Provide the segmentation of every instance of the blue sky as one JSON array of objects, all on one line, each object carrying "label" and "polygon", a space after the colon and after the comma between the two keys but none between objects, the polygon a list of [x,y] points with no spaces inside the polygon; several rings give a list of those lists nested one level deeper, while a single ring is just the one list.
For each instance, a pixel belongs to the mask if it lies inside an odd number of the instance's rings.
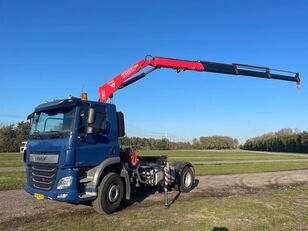
[{"label": "blue sky", "polygon": [[131,136],[150,136],[160,138],[166,135],[173,140],[190,140],[194,137],[213,135],[227,135],[238,138],[242,141],[253,136],[287,127],[308,130],[308,96],[306,84],[306,75],[308,71],[308,6],[307,1],[152,1],[18,1],[0,0],[0,111],[0,123],[10,123],[22,120],[41,102],[58,98],[65,98],[69,95],[79,96],[84,89],[92,100],[98,99],[98,87],[148,54],[166,57],[257,65],[300,72],[302,80],[302,90],[297,92],[295,83],[280,81],[206,73],[188,72],[177,74],[171,70],[159,70],[127,88],[116,92],[114,100],[119,110],[125,112],[126,118],[127,134]]}]

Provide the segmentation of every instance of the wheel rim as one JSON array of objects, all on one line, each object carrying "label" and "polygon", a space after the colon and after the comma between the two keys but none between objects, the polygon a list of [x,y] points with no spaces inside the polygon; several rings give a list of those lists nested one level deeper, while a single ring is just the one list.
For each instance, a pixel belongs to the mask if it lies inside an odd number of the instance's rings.
[{"label": "wheel rim", "polygon": [[188,172],[187,171],[184,175],[184,185],[185,187],[189,187],[191,185],[192,179],[192,175]]},{"label": "wheel rim", "polygon": [[114,203],[119,198],[120,190],[119,186],[117,185],[112,185],[109,190],[108,195],[108,200],[112,203]]}]

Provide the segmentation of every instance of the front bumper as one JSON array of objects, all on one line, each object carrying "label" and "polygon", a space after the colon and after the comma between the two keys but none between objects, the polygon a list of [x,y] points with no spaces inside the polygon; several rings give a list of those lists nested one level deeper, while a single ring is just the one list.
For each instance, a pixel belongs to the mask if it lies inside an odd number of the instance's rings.
[{"label": "front bumper", "polygon": [[[59,169],[58,168],[56,177],[55,182],[50,190],[42,190],[31,186],[29,176],[29,166],[27,166],[26,169],[26,182],[25,191],[33,195],[36,193],[36,194],[40,194],[44,195],[45,198],[58,201],[76,203],[83,202],[81,201],[94,200],[96,197],[96,191],[92,192],[91,196],[84,196],[86,192],[78,192],[78,175],[76,170],[70,169]],[[57,185],[60,179],[67,176],[71,176],[74,178],[70,187],[65,189],[57,189]],[[66,194],[65,198],[63,198],[63,193],[64,195]],[[62,195],[62,199],[58,197]]]}]

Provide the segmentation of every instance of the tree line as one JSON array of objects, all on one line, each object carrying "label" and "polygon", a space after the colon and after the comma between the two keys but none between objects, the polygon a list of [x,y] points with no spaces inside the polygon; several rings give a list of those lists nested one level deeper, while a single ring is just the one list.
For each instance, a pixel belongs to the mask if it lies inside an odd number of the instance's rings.
[{"label": "tree line", "polygon": [[[126,137],[120,138],[120,143],[124,146],[135,146],[139,149],[152,150],[165,150],[188,149],[234,149],[238,147],[238,140],[227,136],[210,136],[208,137],[202,137],[193,139],[193,143],[187,142],[174,142],[167,139],[139,138],[141,137]],[[2,125],[0,123],[0,152],[18,152],[22,141],[27,140],[30,128],[30,124],[27,122],[20,122],[16,124]]]},{"label": "tree line", "polygon": [[120,141],[121,145],[126,146],[134,146],[138,149],[151,150],[165,150],[186,149],[191,149],[192,145],[188,142],[173,142],[169,140],[164,138],[162,139],[146,138],[134,137],[129,137],[125,136],[120,139]]},{"label": "tree line", "polygon": [[20,122],[16,124],[4,125],[0,125],[0,152],[14,152],[19,151],[20,146],[22,141],[23,141],[27,140],[28,134],[30,128],[30,124],[27,122]]},{"label": "tree line", "polygon": [[304,131],[303,133],[296,129],[290,129],[286,128],[280,130],[276,132],[267,133],[257,137],[252,138],[247,140],[244,145],[241,146],[242,149],[249,150],[265,151],[280,152],[289,152],[308,153],[308,133]]},{"label": "tree line", "polygon": [[[302,132],[296,129],[285,128],[275,132],[267,133],[247,140],[244,145],[239,145],[238,140],[228,136],[203,136],[199,138],[194,138],[192,142],[174,142],[167,139],[139,138],[141,137],[126,137],[120,138],[120,143],[125,146],[135,146],[139,149],[152,150],[165,150],[188,149],[235,149],[239,147],[245,150],[267,151],[278,152],[289,152],[308,153],[308,132]],[[22,141],[27,140],[30,127],[29,122],[18,122],[17,124],[3,125],[0,124],[0,152],[14,152],[18,151]]]},{"label": "tree line", "polygon": [[234,149],[238,147],[238,140],[227,136],[210,136],[206,137],[194,138],[192,143],[188,142],[174,142],[167,139],[139,138],[141,137],[125,137],[121,138],[121,145],[127,146],[134,145],[137,149],[156,150],[166,150],[189,149]]}]

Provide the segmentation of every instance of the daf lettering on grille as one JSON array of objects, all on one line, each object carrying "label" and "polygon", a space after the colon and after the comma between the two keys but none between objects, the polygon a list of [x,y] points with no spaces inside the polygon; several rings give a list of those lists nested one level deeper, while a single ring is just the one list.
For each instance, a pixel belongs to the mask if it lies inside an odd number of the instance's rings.
[{"label": "daf lettering on grille", "polygon": [[47,159],[47,157],[45,156],[37,156],[35,160],[37,163],[37,161],[41,162],[42,161],[46,161]]}]

